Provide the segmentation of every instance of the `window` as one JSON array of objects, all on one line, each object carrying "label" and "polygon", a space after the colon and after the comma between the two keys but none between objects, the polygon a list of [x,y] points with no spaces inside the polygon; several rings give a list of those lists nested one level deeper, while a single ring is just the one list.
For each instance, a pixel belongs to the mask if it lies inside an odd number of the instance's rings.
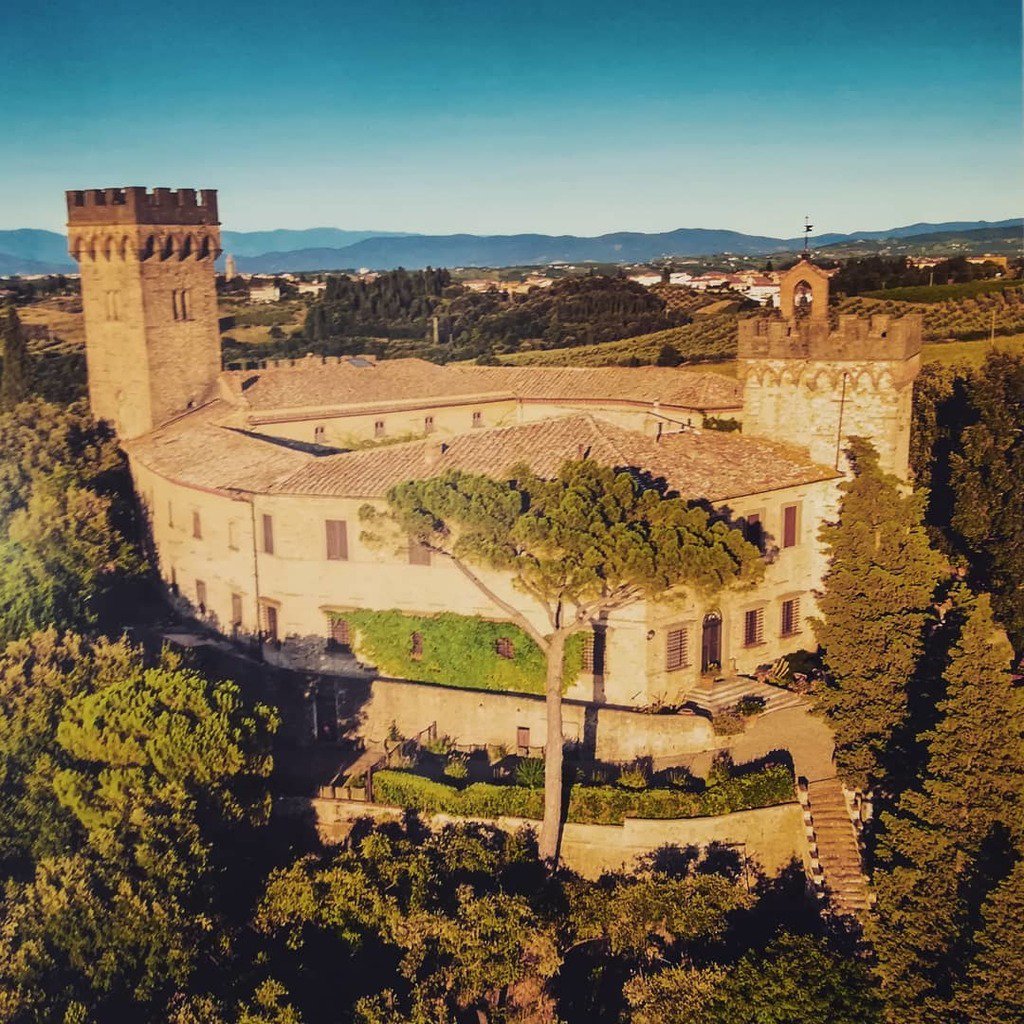
[{"label": "window", "polygon": [[583,651],[582,653],[583,671],[589,673],[593,673],[595,669],[595,633],[589,632],[584,635]]},{"label": "window", "polygon": [[782,602],[781,615],[781,636],[788,637],[800,633],[800,597],[795,597]]},{"label": "window", "polygon": [[424,648],[424,641],[421,632],[412,632],[410,639],[410,655],[412,659],[418,661],[422,659]]},{"label": "window", "polygon": [[744,645],[748,647],[756,646],[763,643],[763,608],[750,609],[745,613],[744,622]]},{"label": "window", "polygon": [[482,411],[473,411],[472,416],[472,427],[475,428],[481,427],[483,423]]},{"label": "window", "polygon": [[345,521],[333,520],[327,520],[325,524],[326,530],[326,551],[328,560],[347,560],[348,556],[347,537],[347,525]]},{"label": "window", "polygon": [[198,608],[201,614],[205,614],[207,601],[207,592],[205,582],[197,579],[195,582],[196,602]]},{"label": "window", "polygon": [[428,546],[421,543],[414,538],[410,538],[409,545],[409,564],[428,566],[431,564],[431,552]]},{"label": "window", "polygon": [[106,303],[106,319],[109,321],[117,321],[120,319],[119,312],[119,299],[117,291],[108,291],[105,293]]},{"label": "window", "polygon": [[374,424],[374,435],[377,439],[385,436],[385,420],[376,420]]},{"label": "window", "polygon": [[666,671],[675,671],[687,667],[688,663],[688,637],[686,628],[675,628],[668,631],[666,637]]},{"label": "window", "polygon": [[232,550],[238,550],[238,538],[237,533],[238,525],[236,520],[229,520],[228,525],[228,547]]},{"label": "window", "polygon": [[517,727],[517,734],[516,745],[518,750],[528,752],[530,744],[530,731],[529,727]]},{"label": "window", "polygon": [[238,630],[242,625],[243,620],[242,603],[242,596],[238,593],[232,593],[231,598],[231,624],[233,629]]},{"label": "window", "polygon": [[328,648],[335,651],[344,652],[349,652],[351,648],[351,639],[349,625],[346,620],[331,616],[329,620]]},{"label": "window", "polygon": [[262,517],[263,549],[266,554],[274,554],[273,520],[271,515],[263,514]]},{"label": "window", "polygon": [[174,527],[173,502],[168,501],[168,526],[173,529]]},{"label": "window", "polygon": [[495,650],[498,657],[509,660],[513,659],[515,654],[513,641],[506,637],[499,637],[495,644]]},{"label": "window", "polygon": [[194,510],[192,513],[192,534],[195,539],[202,539],[201,517],[198,511]]},{"label": "window", "polygon": [[172,306],[173,318],[177,321],[182,321],[191,319],[190,295],[188,289],[177,289],[172,291]]},{"label": "window", "polygon": [[264,603],[263,608],[263,631],[266,639],[273,643],[277,643],[279,639],[279,609],[277,605],[273,604]]},{"label": "window", "polygon": [[314,439],[315,443],[320,444],[324,442],[325,438],[325,427],[322,425],[317,425],[314,430]]},{"label": "window", "polygon": [[763,527],[760,513],[755,512],[748,514],[745,518],[744,531],[745,539],[750,543],[760,548],[763,540]]},{"label": "window", "polygon": [[796,546],[798,542],[799,510],[799,505],[794,504],[785,506],[783,510],[783,547],[788,548]]}]

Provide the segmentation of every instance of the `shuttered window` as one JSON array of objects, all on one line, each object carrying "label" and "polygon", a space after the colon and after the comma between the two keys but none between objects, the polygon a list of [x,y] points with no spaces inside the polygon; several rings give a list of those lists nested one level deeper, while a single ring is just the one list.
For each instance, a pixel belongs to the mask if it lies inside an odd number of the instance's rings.
[{"label": "shuttered window", "polygon": [[673,671],[688,667],[688,636],[686,628],[681,627],[668,630],[666,637],[666,671]]},{"label": "shuttered window", "polygon": [[195,585],[197,607],[198,607],[201,613],[205,613],[207,602],[207,593],[205,581],[200,580],[196,580]]},{"label": "shuttered window", "polygon": [[202,530],[200,513],[197,511],[193,511],[192,516],[192,533],[194,538],[198,539],[202,539]]},{"label": "shuttered window", "polygon": [[764,613],[762,608],[748,610],[745,614],[744,621],[744,643],[746,647],[756,646],[763,643],[763,625]]},{"label": "shuttered window", "polygon": [[783,510],[783,547],[788,548],[797,546],[798,540],[799,505],[786,505]]},{"label": "shuttered window", "polygon": [[231,623],[233,627],[241,627],[243,618],[242,605],[242,596],[238,593],[232,593],[231,598]]},{"label": "shuttered window", "polygon": [[351,641],[349,624],[346,620],[332,616],[329,621],[329,639],[328,646],[334,650],[348,652],[350,648]]},{"label": "shuttered window", "polygon": [[763,539],[763,529],[760,512],[747,514],[745,521],[744,532],[746,540],[750,543],[760,547]]},{"label": "shuttered window", "polygon": [[274,554],[274,548],[273,517],[265,513],[262,517],[263,551],[268,554]]},{"label": "shuttered window", "polygon": [[345,521],[335,520],[326,520],[326,543],[328,560],[347,560],[348,556],[347,535],[347,525]]},{"label": "shuttered window", "polygon": [[264,604],[263,608],[264,628],[265,635],[268,640],[276,643],[279,639],[279,611],[276,605],[268,604]]},{"label": "shuttered window", "polygon": [[782,602],[781,615],[781,636],[786,637],[800,633],[800,597],[795,597]]},{"label": "shuttered window", "polygon": [[592,632],[584,634],[583,653],[582,652],[583,665],[583,671],[590,673],[594,673],[595,661],[595,634]]}]

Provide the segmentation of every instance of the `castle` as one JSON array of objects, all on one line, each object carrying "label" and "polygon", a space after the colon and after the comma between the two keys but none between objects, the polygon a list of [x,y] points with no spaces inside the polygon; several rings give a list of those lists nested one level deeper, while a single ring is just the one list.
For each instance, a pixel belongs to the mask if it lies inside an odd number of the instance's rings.
[{"label": "castle", "polygon": [[[871,437],[887,469],[906,478],[912,386],[920,364],[920,320],[842,317],[834,330],[827,315],[828,275],[804,258],[782,280],[780,316],[740,321],[738,378],[684,369],[438,366],[418,359],[304,358],[245,370],[221,371],[214,265],[220,246],[215,192],[131,188],[68,192],[69,248],[81,267],[90,397],[95,416],[111,421],[123,441],[167,592],[191,615],[225,637],[259,637],[268,661],[342,674],[356,670],[360,639],[345,612],[392,609],[420,617],[446,612],[501,621],[504,614],[452,567],[413,545],[399,553],[369,548],[360,537],[360,507],[383,502],[389,486],[455,468],[493,474],[524,460],[541,473],[554,473],[564,460],[586,456],[615,467],[637,467],[663,479],[682,496],[711,503],[764,548],[767,573],[757,589],[633,605],[596,626],[568,696],[627,707],[681,700],[704,680],[745,672],[814,643],[807,624],[825,566],[817,527],[836,510],[845,437]],[[508,579],[484,573],[496,594],[523,605]],[[710,428],[729,418],[742,422],[742,432]],[[543,629],[543,611],[527,606],[524,611]]]}]

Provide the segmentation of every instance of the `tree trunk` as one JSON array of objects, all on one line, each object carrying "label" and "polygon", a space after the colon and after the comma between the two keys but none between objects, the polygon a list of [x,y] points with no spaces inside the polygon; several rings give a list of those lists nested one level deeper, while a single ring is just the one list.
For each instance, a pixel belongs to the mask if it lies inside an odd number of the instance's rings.
[{"label": "tree trunk", "polygon": [[547,666],[545,690],[547,727],[545,752],[544,814],[539,840],[539,856],[552,870],[557,866],[561,828],[562,808],[563,765],[562,688],[566,634],[557,630],[549,639],[547,650]]}]

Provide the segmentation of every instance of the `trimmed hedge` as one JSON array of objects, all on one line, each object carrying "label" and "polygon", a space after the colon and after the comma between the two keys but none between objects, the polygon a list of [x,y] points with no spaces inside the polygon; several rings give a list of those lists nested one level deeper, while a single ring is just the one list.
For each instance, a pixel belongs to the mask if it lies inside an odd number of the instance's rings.
[{"label": "trimmed hedge", "polygon": [[[355,649],[362,659],[375,665],[384,673],[393,677],[483,690],[543,693],[546,674],[546,659],[534,641],[516,625],[449,613],[433,616],[408,614],[395,610],[382,611],[355,610],[336,613],[336,617],[345,620],[355,632]],[[568,687],[582,671],[584,636],[577,633],[566,646],[563,686]],[[423,637],[423,652],[419,658],[412,657],[411,636],[415,631]],[[513,657],[505,658],[496,653],[499,638],[512,641]]]},{"label": "trimmed hedge", "polygon": [[[613,786],[571,786],[566,819],[571,822],[599,824],[622,824],[626,818],[673,819],[712,816],[787,803],[793,799],[793,778],[789,769],[781,765],[771,765],[759,771],[731,778],[697,793],[671,789],[628,790]],[[515,785],[477,783],[461,788],[434,781],[409,772],[388,769],[376,772],[373,777],[375,800],[427,813],[445,813],[471,817],[515,816],[539,820],[543,817],[543,791]]]}]

